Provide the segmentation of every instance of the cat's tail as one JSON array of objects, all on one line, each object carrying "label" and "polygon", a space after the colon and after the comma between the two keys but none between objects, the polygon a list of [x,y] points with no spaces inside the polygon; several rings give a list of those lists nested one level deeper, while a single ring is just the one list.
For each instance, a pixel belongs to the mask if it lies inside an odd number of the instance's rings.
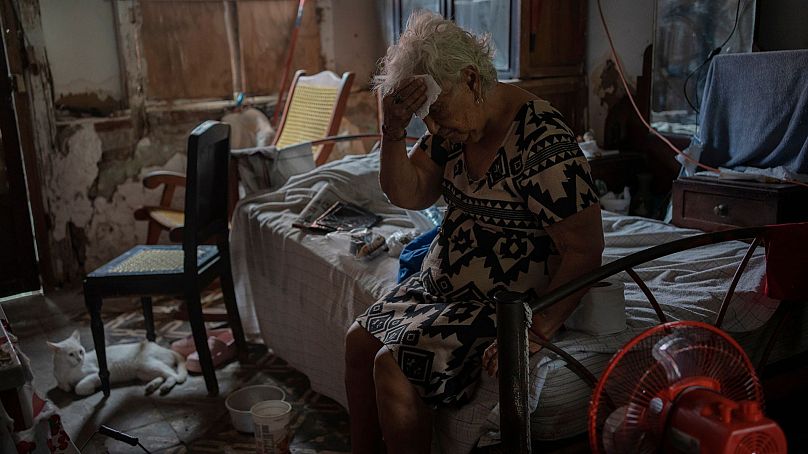
[{"label": "cat's tail", "polygon": [[186,358],[177,352],[171,350],[176,360],[177,364],[176,383],[183,383],[187,380],[188,373],[186,365]]}]

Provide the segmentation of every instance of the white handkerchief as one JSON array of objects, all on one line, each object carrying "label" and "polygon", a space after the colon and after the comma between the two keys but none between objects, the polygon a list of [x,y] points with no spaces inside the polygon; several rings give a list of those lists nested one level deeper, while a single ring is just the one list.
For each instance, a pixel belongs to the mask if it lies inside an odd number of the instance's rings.
[{"label": "white handkerchief", "polygon": [[422,119],[424,119],[429,113],[430,106],[436,101],[441,92],[441,88],[431,75],[419,75],[414,78],[422,78],[426,82],[427,88],[426,97],[427,95],[427,100],[415,111],[415,115]]}]

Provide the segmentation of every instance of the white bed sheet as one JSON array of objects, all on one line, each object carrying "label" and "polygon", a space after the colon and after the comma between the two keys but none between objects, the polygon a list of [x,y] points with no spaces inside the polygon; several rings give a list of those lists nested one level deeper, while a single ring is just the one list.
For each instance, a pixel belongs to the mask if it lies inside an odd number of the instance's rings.
[{"label": "white bed sheet", "polygon": [[[378,153],[362,156],[350,156],[291,179],[280,191],[254,195],[240,202],[235,214],[231,236],[231,255],[238,301],[247,334],[259,335],[273,351],[309,377],[312,389],[346,405],[343,381],[344,334],[357,316],[394,286],[398,268],[397,259],[384,256],[368,262],[354,260],[343,246],[321,235],[308,234],[290,225],[298,213],[319,190],[332,190],[344,200],[362,205],[384,217],[377,230],[385,233],[413,227],[406,211],[391,206],[378,187]],[[646,281],[670,319],[713,320],[729,282],[748,245],[732,241],[677,254],[642,265],[634,270]],[[532,381],[532,404],[539,407],[533,416],[533,436],[538,439],[558,439],[582,432],[589,389],[554,356],[540,354],[533,358]],[[612,278],[626,283],[628,329],[620,334],[596,337],[568,330],[555,338],[556,343],[599,374],[613,353],[632,337],[658,320],[638,287],[623,273]],[[498,422],[496,381],[484,377],[473,403],[455,410],[440,411],[436,431],[444,452],[468,452],[482,435],[484,442]],[[621,216],[603,211],[603,222],[606,245],[604,263],[653,246],[698,233],[643,218]],[[728,312],[724,328],[733,332],[746,332],[759,328],[775,310],[778,302],[765,298],[758,292],[765,265],[761,250],[751,259]]]}]

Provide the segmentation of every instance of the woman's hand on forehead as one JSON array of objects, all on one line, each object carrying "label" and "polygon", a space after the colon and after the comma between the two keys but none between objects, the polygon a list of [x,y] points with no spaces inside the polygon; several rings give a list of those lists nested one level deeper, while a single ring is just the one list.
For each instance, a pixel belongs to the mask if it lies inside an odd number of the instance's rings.
[{"label": "woman's hand on forehead", "polygon": [[394,95],[397,94],[403,99],[417,94],[426,90],[426,84],[424,80],[416,76],[411,76],[404,79],[402,79],[393,91]]},{"label": "woman's hand on forehead", "polygon": [[422,79],[411,76],[403,80],[383,98],[382,105],[383,103],[384,125],[386,130],[397,129],[404,130],[408,124],[414,113],[427,99],[426,92],[426,84]]}]

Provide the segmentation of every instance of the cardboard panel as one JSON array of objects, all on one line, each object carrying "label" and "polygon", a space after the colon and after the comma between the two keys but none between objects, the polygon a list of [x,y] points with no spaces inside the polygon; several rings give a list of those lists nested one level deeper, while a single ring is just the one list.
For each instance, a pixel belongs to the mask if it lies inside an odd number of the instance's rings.
[{"label": "cardboard panel", "polygon": [[232,77],[226,27],[224,17],[224,5],[220,2],[141,2],[143,22],[141,32],[144,56],[147,68],[147,98],[154,100],[200,99],[210,98],[231,98],[233,89]]},{"label": "cardboard panel", "polygon": [[[289,48],[292,29],[297,14],[298,0],[277,0],[275,1],[239,1],[237,5],[238,11],[238,23],[245,92],[251,95],[264,95],[278,93]],[[288,82],[296,70],[303,69],[312,74],[321,71],[323,67],[321,52],[319,25],[315,2],[306,2],[302,23],[299,31]]]}]

